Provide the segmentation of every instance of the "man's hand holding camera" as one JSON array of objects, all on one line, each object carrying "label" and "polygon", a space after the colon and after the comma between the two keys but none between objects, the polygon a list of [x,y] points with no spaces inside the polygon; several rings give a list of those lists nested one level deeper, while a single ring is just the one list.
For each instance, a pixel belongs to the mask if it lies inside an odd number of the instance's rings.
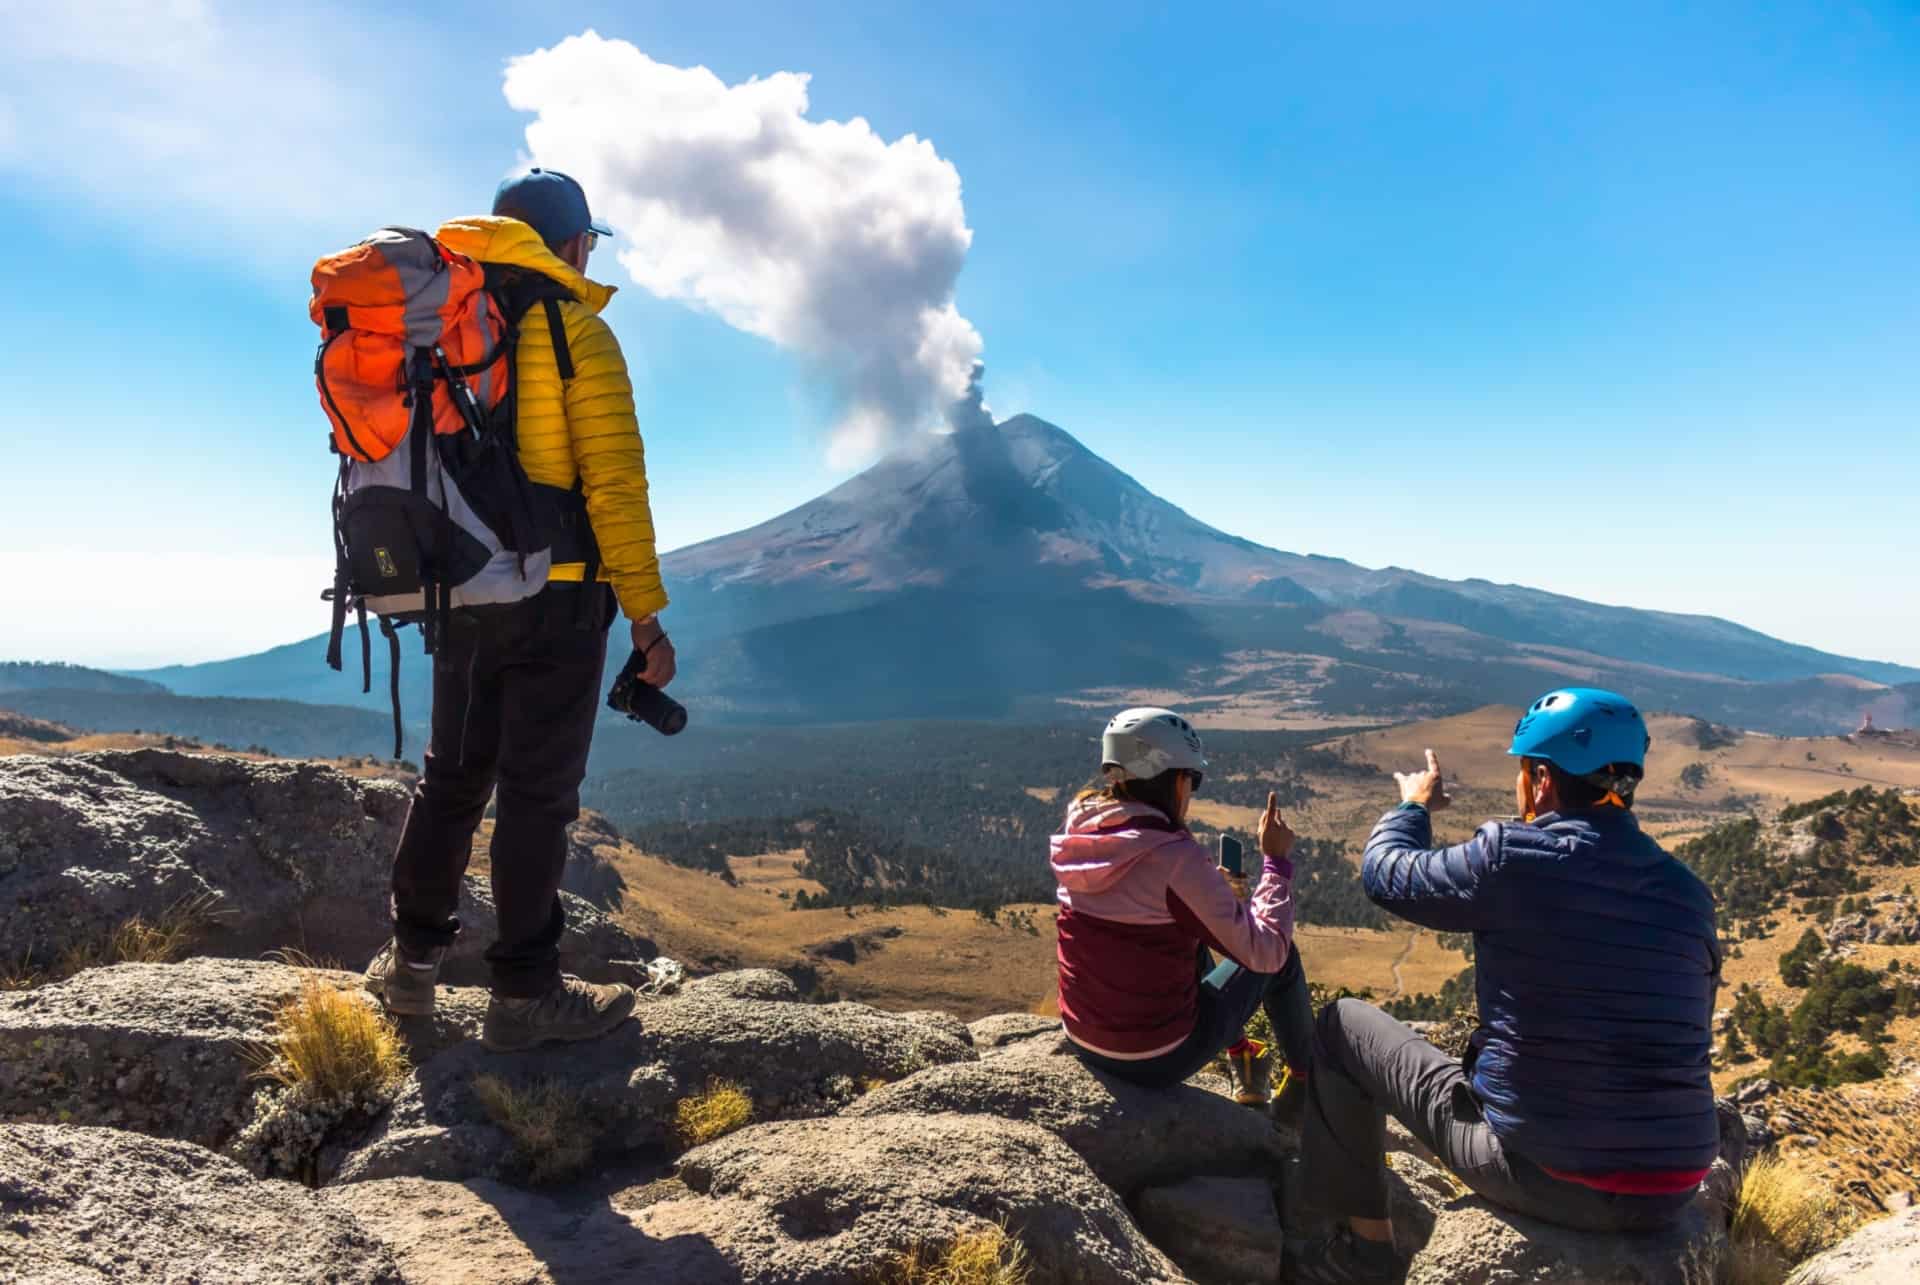
[{"label": "man's hand holding camera", "polygon": [[655,616],[650,616],[632,623],[631,633],[633,648],[644,657],[645,667],[640,676],[643,681],[656,688],[664,689],[671,683],[677,672],[677,659],[673,644]]}]

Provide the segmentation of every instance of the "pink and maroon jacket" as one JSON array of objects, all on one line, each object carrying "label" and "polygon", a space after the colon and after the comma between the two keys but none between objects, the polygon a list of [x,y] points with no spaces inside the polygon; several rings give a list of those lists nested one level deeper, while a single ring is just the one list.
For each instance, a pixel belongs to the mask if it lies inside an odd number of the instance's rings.
[{"label": "pink and maroon jacket", "polygon": [[1064,832],[1051,837],[1051,865],[1057,880],[1059,1003],[1067,1035],[1078,1045],[1110,1058],[1143,1060],[1178,1046],[1194,1028],[1198,995],[1197,954],[1203,944],[1257,973],[1278,973],[1288,957],[1293,929],[1292,864],[1269,856],[1250,902],[1242,903],[1227,886],[1213,857],[1190,833],[1150,806],[1094,798],[1076,801],[1068,810]]}]

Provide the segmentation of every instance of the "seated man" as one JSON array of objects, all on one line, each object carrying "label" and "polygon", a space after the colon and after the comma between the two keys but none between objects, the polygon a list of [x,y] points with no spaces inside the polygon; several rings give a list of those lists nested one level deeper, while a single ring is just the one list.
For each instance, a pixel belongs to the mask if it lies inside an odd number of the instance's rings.
[{"label": "seated man", "polygon": [[1407,1266],[1391,1243],[1383,1115],[1390,1111],[1475,1193],[1514,1212],[1578,1229],[1612,1232],[1657,1228],[1678,1216],[1717,1155],[1717,1124],[1710,1075],[1711,1017],[1721,963],[1711,895],[1697,877],[1639,829],[1630,807],[1650,740],[1638,711],[1620,695],[1569,688],[1542,696],[1519,719],[1509,753],[1521,759],[1516,789],[1522,820],[1488,822],[1465,844],[1432,850],[1430,813],[1449,803],[1434,753],[1423,772],[1397,774],[1404,802],[1376,824],[1361,872],[1367,893],[1381,907],[1425,928],[1473,934],[1480,1025],[1461,1064],[1370,1005],[1347,998],[1324,1008],[1318,1020],[1303,1149],[1306,1183],[1343,1222],[1329,1238],[1288,1245],[1289,1279],[1302,1282],[1401,1281]]}]

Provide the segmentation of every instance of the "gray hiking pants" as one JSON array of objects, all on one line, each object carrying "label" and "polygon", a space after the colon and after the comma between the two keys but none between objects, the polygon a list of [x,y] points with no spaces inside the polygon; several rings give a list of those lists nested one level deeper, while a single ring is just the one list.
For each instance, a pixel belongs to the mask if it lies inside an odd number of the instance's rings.
[{"label": "gray hiking pants", "polygon": [[1326,1005],[1315,1024],[1315,1052],[1302,1145],[1307,1184],[1325,1210],[1343,1217],[1382,1219],[1389,1213],[1384,1120],[1389,1112],[1438,1156],[1443,1165],[1481,1197],[1516,1213],[1579,1230],[1606,1232],[1653,1230],[1674,1221],[1694,1193],[1650,1196],[1609,1193],[1552,1177],[1523,1157],[1507,1151],[1483,1117],[1463,1066],[1379,1009],[1353,998]]}]

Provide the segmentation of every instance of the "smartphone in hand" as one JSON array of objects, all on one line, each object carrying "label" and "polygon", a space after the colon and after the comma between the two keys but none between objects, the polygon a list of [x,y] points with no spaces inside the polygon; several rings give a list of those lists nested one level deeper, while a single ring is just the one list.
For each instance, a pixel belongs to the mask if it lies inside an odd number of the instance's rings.
[{"label": "smartphone in hand", "polygon": [[1218,858],[1220,867],[1230,874],[1237,876],[1244,874],[1244,846],[1239,839],[1231,835],[1222,833],[1218,837]]}]

